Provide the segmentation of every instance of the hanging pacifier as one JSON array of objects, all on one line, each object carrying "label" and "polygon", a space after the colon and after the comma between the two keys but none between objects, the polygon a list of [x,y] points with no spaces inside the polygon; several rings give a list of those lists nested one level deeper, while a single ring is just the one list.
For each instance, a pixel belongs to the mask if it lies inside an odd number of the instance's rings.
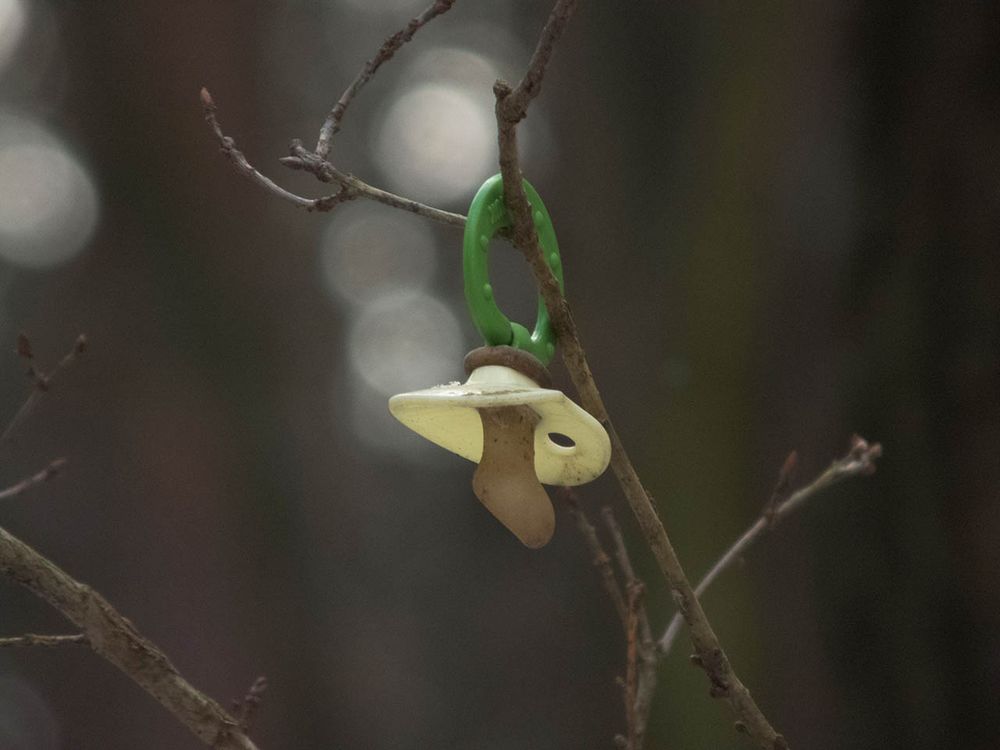
[{"label": "hanging pacifier", "polygon": [[[472,319],[488,345],[470,352],[465,359],[468,381],[394,396],[389,401],[390,412],[410,429],[447,449],[479,464],[473,478],[473,490],[484,506],[529,548],[545,546],[554,532],[554,509],[541,484],[572,486],[592,481],[606,469],[610,459],[610,440],[600,423],[560,391],[549,388],[551,381],[545,366],[555,353],[555,335],[541,295],[533,332],[510,320],[496,306],[488,276],[488,246],[494,234],[511,224],[503,199],[501,176],[496,175],[485,182],[472,201],[465,230],[463,260],[465,293]],[[524,180],[524,186],[545,259],[563,289],[563,275],[557,242],[551,220],[537,192]]]}]

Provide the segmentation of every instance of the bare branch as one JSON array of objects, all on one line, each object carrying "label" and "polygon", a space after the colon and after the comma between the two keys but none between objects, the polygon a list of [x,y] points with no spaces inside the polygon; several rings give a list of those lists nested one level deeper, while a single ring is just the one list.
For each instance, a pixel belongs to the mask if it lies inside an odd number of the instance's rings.
[{"label": "bare branch", "polygon": [[41,373],[35,365],[35,359],[32,351],[31,342],[25,334],[21,333],[17,338],[17,355],[28,361],[28,375],[35,386],[31,393],[14,415],[0,436],[0,445],[9,441],[17,428],[34,409],[43,393],[47,393],[52,386],[53,382],[60,373],[70,367],[87,349],[87,337],[81,333],[73,344],[73,347],[48,374]]},{"label": "bare branch", "polygon": [[[533,271],[562,348],[564,361],[585,408],[606,427],[611,441],[613,471],[680,609],[672,627],[683,619],[689,627],[695,653],[693,660],[707,673],[711,696],[725,698],[738,717],[737,725],[763,748],[788,748],[784,738],[775,731],[733,669],[711,625],[679,561],[649,493],[645,489],[613,425],[596,384],[568,304],[543,257],[523,185],[517,145],[517,124],[526,117],[529,104],[538,94],[555,47],[576,10],[577,0],[557,0],[541,35],[526,72],[515,88],[499,80],[495,85],[500,170],[503,176],[504,200],[512,223],[507,236],[523,252]],[[454,1],[440,0],[389,39],[350,85],[324,121],[315,153],[295,141],[291,144],[291,155],[280,160],[287,167],[309,171],[322,181],[340,184],[341,190],[321,204],[287,193],[251,167],[217,125],[210,95],[203,91],[206,116],[226,153],[242,173],[285,198],[311,209],[328,210],[343,200],[364,197],[450,225],[463,226],[467,219],[375,188],[339,170],[327,160],[333,139],[352,100],[379,68],[428,21],[449,9]],[[629,644],[630,676],[626,690],[630,714],[628,747],[639,749],[655,683],[656,652],[640,597],[634,593],[643,585],[636,580],[618,526],[609,515],[619,561],[627,580],[628,600],[624,597],[594,529],[581,511],[575,509],[578,526],[593,554],[603,582],[621,618]],[[775,491],[761,518],[766,527],[795,506],[797,494],[785,499],[794,458],[790,457]]]},{"label": "bare branch", "polygon": [[527,105],[541,92],[541,85],[550,59],[556,45],[576,10],[578,0],[558,0],[552,10],[529,62],[528,68],[517,88],[504,98],[504,119],[516,124],[526,116]]},{"label": "bare branch", "polygon": [[[638,597],[635,603],[638,629],[637,653],[638,657],[636,689],[632,697],[630,733],[626,746],[631,750],[641,750],[657,684],[657,655],[647,612],[642,597]],[[636,577],[621,529],[611,507],[606,507],[601,511],[613,541],[617,561],[626,581],[627,590],[631,592],[638,588],[644,589],[642,582]]]},{"label": "bare branch", "polygon": [[66,464],[66,459],[60,458],[53,461],[46,467],[37,473],[18,482],[0,491],[0,500],[16,496],[28,490],[38,484],[44,483],[57,475]]},{"label": "bare branch", "polygon": [[253,720],[259,708],[268,686],[267,678],[262,675],[255,679],[242,700],[233,700],[233,712],[241,729],[246,733],[250,730]]},{"label": "bare branch", "polygon": [[591,553],[593,565],[598,569],[605,590],[611,600],[627,635],[627,614],[625,600],[620,587],[611,566],[611,559],[604,550],[597,536],[596,530],[583,511],[579,506],[577,494],[572,487],[560,487],[558,493],[566,502],[577,523],[578,528]]},{"label": "bare branch", "polygon": [[750,735],[761,748],[772,748],[785,742],[771,725],[733,669],[689,582],[648,493],[645,489],[614,428],[593,377],[568,304],[562,295],[557,282],[544,259],[523,187],[517,150],[516,125],[526,115],[526,106],[539,90],[552,50],[576,7],[575,0],[559,0],[554,7],[532,59],[532,66],[515,90],[499,80],[494,87],[501,171],[503,176],[504,200],[512,221],[514,245],[522,250],[532,269],[561,345],[564,361],[584,406],[608,431],[612,448],[611,464],[629,504],[689,627],[694,647],[712,685],[711,695],[725,698]]},{"label": "bare branch", "polygon": [[329,162],[308,151],[299,140],[293,140],[290,148],[291,156],[280,158],[280,162],[289,168],[311,172],[322,182],[335,182],[359,196],[445,224],[458,227],[464,227],[467,218],[463,215],[438,209],[398,195],[371,186],[350,174],[342,172]]},{"label": "bare branch", "polygon": [[252,166],[241,151],[237,149],[234,140],[224,134],[216,116],[217,108],[209,91],[203,87],[199,93],[205,118],[218,139],[222,153],[230,160],[236,171],[275,195],[299,207],[312,211],[329,211],[341,203],[353,199],[358,196],[351,191],[343,188],[333,195],[313,199],[302,197],[283,188]]},{"label": "bare branch", "polygon": [[[155,698],[206,745],[223,750],[257,750],[238,723],[215,702],[196,689],[179,674],[162,651],[142,635],[97,592],[76,580],[35,550],[0,527],[0,575],[9,577],[51,605],[82,630],[80,634],[51,636],[30,634],[0,639],[0,647],[55,646],[67,644],[86,644],[96,653],[114,665]],[[35,388],[4,433],[3,439],[7,438],[16,424],[25,417],[41,393],[47,392],[56,376],[68,368],[87,349],[86,336],[79,336],[72,350],[45,376],[35,368],[31,343],[23,333],[17,340],[16,352],[29,363],[29,374],[35,382]],[[60,458],[40,472],[0,492],[0,498],[10,497],[52,477],[66,463]]]},{"label": "bare branch", "polygon": [[0,527],[0,574],[9,577],[47,602],[82,630],[82,635],[93,651],[117,667],[157,700],[206,745],[223,750],[257,750],[240,726],[238,722],[217,704],[185,680],[176,670],[162,651],[142,635],[97,592],[74,579],[46,558]]},{"label": "bare branch", "polygon": [[360,90],[375,74],[381,65],[391,59],[400,48],[411,40],[418,30],[435,18],[451,9],[456,0],[437,0],[419,15],[409,21],[408,25],[387,38],[373,58],[367,62],[355,79],[343,93],[326,118],[321,128],[315,152],[316,157],[325,160],[331,149],[333,136],[339,132],[341,122],[349,105]]},{"label": "bare branch", "polygon": [[762,514],[767,520],[768,524],[773,525],[776,521],[777,512],[782,503],[787,499],[791,488],[791,480],[798,462],[798,453],[793,450],[787,457],[780,470],[778,479],[770,497],[764,507]]},{"label": "bare branch", "polygon": [[293,169],[308,171],[324,182],[336,182],[341,188],[335,193],[318,198],[306,198],[291,192],[278,185],[250,164],[243,153],[236,147],[234,139],[224,134],[218,121],[216,104],[207,89],[203,87],[200,96],[205,119],[219,141],[220,149],[233,165],[236,171],[280,198],[308,211],[329,212],[341,204],[359,198],[364,198],[414,213],[439,222],[455,226],[464,226],[466,220],[464,216],[434,208],[372,186],[354,176],[340,171],[327,161],[304,149],[298,139],[292,142],[292,156],[281,158],[280,162]]},{"label": "bare branch", "polygon": [[597,536],[596,530],[579,506],[577,494],[572,487],[560,487],[559,494],[566,502],[592,555],[594,564],[599,569],[604,587],[615,606],[623,625],[627,648],[627,668],[626,679],[623,685],[628,736],[617,736],[616,743],[629,750],[641,750],[657,681],[656,668],[657,664],[656,649],[642,595],[645,586],[636,578],[619,525],[608,507],[602,511],[615,547],[615,554],[626,583],[626,590],[629,596],[627,605],[606,553]]},{"label": "bare branch", "polygon": [[638,633],[644,587],[641,583],[633,579],[627,586],[626,649],[626,673],[624,689],[624,697],[627,731],[627,749],[632,750],[637,750],[637,735],[639,731],[635,708],[638,686],[638,670],[637,665],[640,651]]},{"label": "bare branch", "polygon": [[0,638],[0,648],[44,647],[49,648],[67,645],[88,645],[85,634],[65,635],[48,635],[26,634],[22,636]]},{"label": "bare branch", "polygon": [[45,374],[39,371],[35,364],[32,347],[29,338],[22,332],[17,338],[16,353],[28,363],[28,375],[32,379],[34,388],[25,401],[0,435],[0,444],[8,442],[17,427],[33,410],[44,393],[48,392],[56,378],[64,371],[73,365],[80,356],[87,350],[88,344],[87,338],[84,334],[79,335],[72,348],[49,373]]},{"label": "bare branch", "polygon": [[[878,443],[870,444],[859,436],[853,435],[848,453],[835,461],[811,483],[793,493],[784,500],[775,503],[773,497],[765,506],[763,513],[736,541],[711,568],[695,589],[696,595],[700,597],[716,579],[747,551],[749,547],[781,518],[786,516],[829,487],[845,479],[853,477],[871,475],[876,469],[875,461],[881,456],[882,448]],[[669,653],[683,623],[680,614],[675,614],[658,644],[660,655],[664,656]],[[788,480],[796,455],[793,451],[783,465],[775,492],[775,496]]]},{"label": "bare branch", "polygon": [[[625,579],[627,588],[641,583],[635,574],[627,549],[621,529],[610,506],[602,508],[602,514],[613,541],[616,559]],[[652,639],[649,621],[644,606],[639,606],[639,624],[643,641],[651,643]]]}]

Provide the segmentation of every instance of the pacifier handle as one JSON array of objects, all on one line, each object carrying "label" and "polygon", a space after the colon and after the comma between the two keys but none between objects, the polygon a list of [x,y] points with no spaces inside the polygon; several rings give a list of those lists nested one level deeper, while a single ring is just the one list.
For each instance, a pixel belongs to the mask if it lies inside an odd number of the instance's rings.
[{"label": "pacifier handle", "polygon": [[[502,176],[497,174],[486,181],[476,194],[470,206],[463,241],[463,263],[465,294],[471,316],[476,327],[490,346],[510,346],[529,352],[545,365],[554,357],[556,339],[543,298],[539,295],[535,326],[531,334],[524,326],[509,320],[496,304],[489,278],[488,258],[490,241],[496,233],[512,224],[503,199]],[[555,233],[550,217],[539,195],[527,181],[523,179],[523,185],[545,260],[564,292],[562,265]]]}]

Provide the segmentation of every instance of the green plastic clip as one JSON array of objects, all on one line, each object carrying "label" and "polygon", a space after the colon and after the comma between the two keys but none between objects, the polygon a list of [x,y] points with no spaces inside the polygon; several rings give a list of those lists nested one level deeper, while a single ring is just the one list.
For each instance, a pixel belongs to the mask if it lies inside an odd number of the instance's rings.
[{"label": "green plastic clip", "polygon": [[[511,222],[504,203],[501,174],[497,174],[486,181],[476,194],[470,206],[464,236],[463,262],[465,293],[472,320],[489,346],[507,345],[529,352],[546,365],[554,356],[556,339],[544,301],[539,294],[535,326],[531,333],[523,326],[508,319],[496,304],[489,278],[488,254],[490,241],[497,232],[510,226]],[[533,187],[524,179],[523,184],[545,259],[564,293],[562,266],[554,228],[543,202]]]}]

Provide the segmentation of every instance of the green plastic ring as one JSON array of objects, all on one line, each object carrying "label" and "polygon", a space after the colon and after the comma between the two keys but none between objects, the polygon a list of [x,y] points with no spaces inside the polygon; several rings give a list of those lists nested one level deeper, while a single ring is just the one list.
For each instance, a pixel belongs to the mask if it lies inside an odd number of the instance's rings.
[{"label": "green plastic ring", "polygon": [[[487,344],[492,346],[507,345],[529,352],[544,364],[548,364],[554,356],[556,339],[543,298],[539,294],[537,315],[534,329],[531,333],[523,326],[508,319],[495,303],[488,272],[488,257],[490,241],[497,232],[510,226],[511,222],[503,200],[502,177],[498,174],[485,181],[470,205],[464,236],[463,262],[465,294],[472,319]],[[525,179],[523,184],[546,262],[564,291],[562,267],[555,231],[548,213],[537,192]]]}]

